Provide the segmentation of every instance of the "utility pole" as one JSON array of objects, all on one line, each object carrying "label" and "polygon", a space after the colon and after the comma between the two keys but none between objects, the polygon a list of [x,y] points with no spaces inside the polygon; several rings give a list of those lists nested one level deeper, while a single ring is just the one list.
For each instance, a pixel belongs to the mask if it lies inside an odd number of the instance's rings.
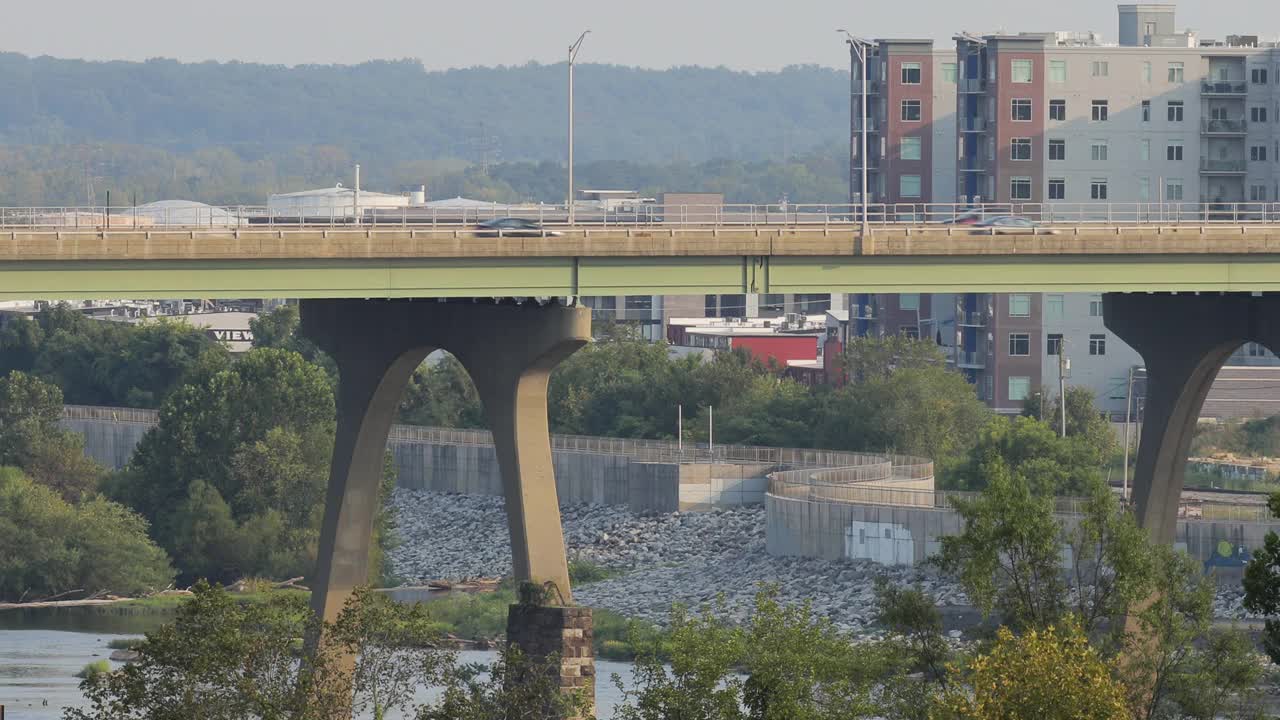
[{"label": "utility pole", "polygon": [[575,197],[574,182],[574,64],[578,53],[585,38],[591,31],[586,29],[568,49],[568,152],[567,156],[568,188],[567,206],[568,222],[571,226],[575,221],[574,201]]},{"label": "utility pole", "polygon": [[1122,499],[1127,501],[1129,494],[1128,489],[1129,467],[1130,432],[1134,367],[1130,365],[1128,376],[1126,396],[1126,406],[1124,436],[1124,454],[1122,484]]},{"label": "utility pole", "polygon": [[709,450],[712,461],[714,459],[714,407],[709,405],[708,426]]},{"label": "utility pole", "polygon": [[[850,47],[851,65],[856,58],[860,67],[861,87],[860,109],[861,125],[859,129],[861,165],[860,201],[861,211],[860,241],[866,242],[869,232],[868,205],[868,159],[867,155],[868,141],[867,137],[868,105],[867,51],[871,43],[864,39],[854,36],[845,29],[840,29],[836,31],[843,33]],[[850,172],[852,186],[852,166]],[[853,72],[851,67],[851,85]]]},{"label": "utility pole", "polygon": [[678,437],[678,451],[682,453],[683,449],[683,420],[682,405],[677,405],[678,415],[678,429],[677,433]]},{"label": "utility pole", "polygon": [[1061,419],[1061,437],[1066,438],[1066,410],[1065,379],[1066,373],[1069,368],[1069,363],[1066,357],[1066,339],[1064,337],[1059,346],[1059,382]]}]

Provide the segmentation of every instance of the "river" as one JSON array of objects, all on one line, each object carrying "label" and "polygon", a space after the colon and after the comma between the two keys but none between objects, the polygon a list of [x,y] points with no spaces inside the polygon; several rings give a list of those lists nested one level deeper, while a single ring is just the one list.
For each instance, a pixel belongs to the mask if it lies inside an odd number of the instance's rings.
[{"label": "river", "polygon": [[[106,646],[111,639],[137,636],[165,621],[164,615],[119,616],[86,612],[63,612],[53,615],[38,615],[3,612],[0,616],[0,703],[5,709],[4,720],[57,720],[65,707],[80,707],[83,701],[75,674],[91,661],[108,657],[112,651]],[[596,690],[598,718],[610,718],[621,695],[611,680],[614,672],[630,683],[631,664],[598,660]],[[459,654],[463,662],[491,662],[496,654],[490,651],[464,651]],[[419,701],[429,701],[437,692],[430,688],[420,688]],[[403,720],[399,715],[388,715],[389,719]]]}]

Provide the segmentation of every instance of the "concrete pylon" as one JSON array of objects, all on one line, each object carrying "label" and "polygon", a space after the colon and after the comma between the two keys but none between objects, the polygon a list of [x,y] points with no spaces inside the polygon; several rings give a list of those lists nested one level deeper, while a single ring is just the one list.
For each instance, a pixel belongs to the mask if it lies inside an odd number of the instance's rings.
[{"label": "concrete pylon", "polygon": [[338,424],[312,596],[312,609],[324,620],[334,620],[355,588],[368,582],[369,555],[387,438],[404,388],[414,370],[434,348],[449,351],[466,366],[483,402],[493,434],[503,483],[512,546],[514,579],[546,588],[552,600],[567,607],[572,601],[552,461],[547,414],[547,384],[551,369],[590,340],[590,310],[552,305],[498,305],[488,302],[317,299],[301,301],[302,332],[335,360],[339,369]]},{"label": "concrete pylon", "polygon": [[1253,340],[1280,351],[1280,296],[1241,294],[1108,294],[1104,296],[1104,319],[1108,328],[1142,355],[1146,368],[1147,383],[1142,428],[1132,490],[1139,522],[1157,542],[1171,543],[1175,540],[1179,502],[1184,482],[1186,459],[1203,403],[1221,366],[1240,345]]}]

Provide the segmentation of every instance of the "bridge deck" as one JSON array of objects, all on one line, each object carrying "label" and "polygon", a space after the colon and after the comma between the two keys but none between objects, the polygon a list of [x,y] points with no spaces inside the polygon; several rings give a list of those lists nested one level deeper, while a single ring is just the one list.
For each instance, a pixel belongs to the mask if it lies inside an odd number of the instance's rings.
[{"label": "bridge deck", "polygon": [[1054,234],[988,235],[966,228],[880,227],[863,241],[854,226],[721,226],[556,228],[557,237],[483,237],[470,230],[393,227],[122,229],[0,232],[0,298],[175,297],[285,296],[290,297],[443,297],[447,296],[862,292],[1055,291],[1280,291],[1280,225],[1198,225],[1047,228]]}]

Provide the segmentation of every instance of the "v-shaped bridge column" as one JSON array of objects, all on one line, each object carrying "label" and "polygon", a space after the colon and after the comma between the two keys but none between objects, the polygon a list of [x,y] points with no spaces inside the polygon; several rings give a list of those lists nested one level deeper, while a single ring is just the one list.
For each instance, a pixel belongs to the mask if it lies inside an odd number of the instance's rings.
[{"label": "v-shaped bridge column", "polygon": [[1176,537],[1177,515],[1184,479],[1186,460],[1201,408],[1220,367],[1238,346],[1248,341],[1280,340],[1280,333],[1272,332],[1273,320],[1280,321],[1280,297],[1243,294],[1112,294],[1104,296],[1104,316],[1107,327],[1141,354],[1146,366],[1147,387],[1133,487],[1138,520],[1157,542],[1172,543]]}]

